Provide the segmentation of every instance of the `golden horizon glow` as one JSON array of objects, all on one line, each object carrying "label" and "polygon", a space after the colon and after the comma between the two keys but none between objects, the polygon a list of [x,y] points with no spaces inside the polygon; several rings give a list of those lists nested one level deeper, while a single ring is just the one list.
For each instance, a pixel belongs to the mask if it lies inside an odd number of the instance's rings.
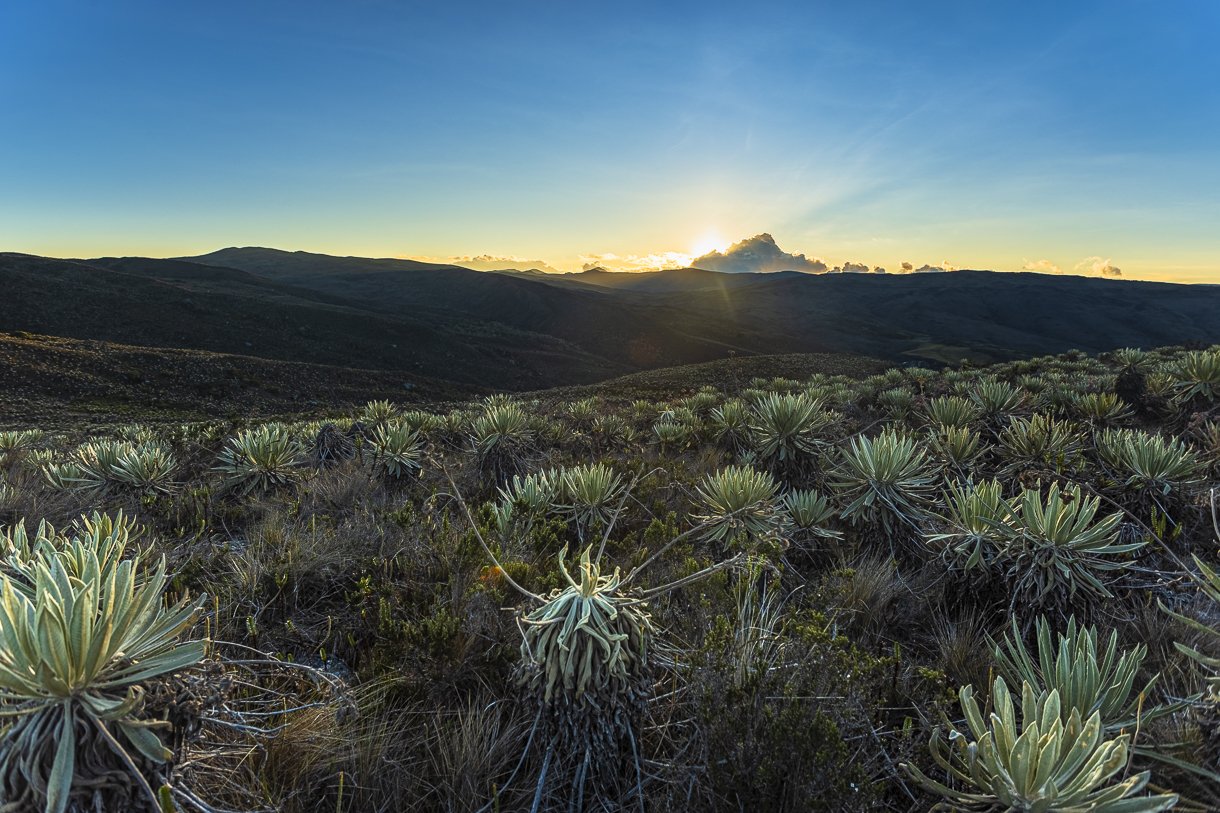
[{"label": "golden horizon glow", "polygon": [[692,259],[714,252],[723,252],[729,247],[730,242],[724,238],[718,230],[711,227],[691,244],[690,257]]}]

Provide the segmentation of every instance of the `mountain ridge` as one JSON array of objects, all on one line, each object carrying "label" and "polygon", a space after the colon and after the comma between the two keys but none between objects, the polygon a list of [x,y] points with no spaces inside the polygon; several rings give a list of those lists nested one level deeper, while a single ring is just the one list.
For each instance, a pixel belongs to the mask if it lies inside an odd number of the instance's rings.
[{"label": "mountain ridge", "polygon": [[692,267],[633,273],[591,270],[567,275],[475,271],[458,266],[388,258],[343,257],[275,249],[232,247],[193,258],[109,258],[61,260],[14,253],[0,254],[0,288],[8,295],[0,329],[150,347],[191,349],[322,365],[395,371],[489,389],[522,390],[591,383],[635,372],[741,356],[822,353],[864,356],[894,363],[942,364],[967,359],[981,363],[1081,349],[1090,352],[1220,340],[1220,287],[1060,275],[974,271],[912,275],[782,272],[733,274]]}]

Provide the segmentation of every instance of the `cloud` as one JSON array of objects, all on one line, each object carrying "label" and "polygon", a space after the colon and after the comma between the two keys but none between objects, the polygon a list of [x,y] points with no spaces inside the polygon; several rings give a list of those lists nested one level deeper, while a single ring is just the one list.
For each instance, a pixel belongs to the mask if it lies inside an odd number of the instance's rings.
[{"label": "cloud", "polygon": [[582,270],[586,271],[595,268],[603,268],[607,270],[619,272],[642,272],[663,269],[682,268],[691,266],[691,258],[687,253],[672,252],[658,252],[645,255],[620,255],[613,253],[581,255]]},{"label": "cloud", "polygon": [[542,260],[511,256],[504,257],[485,254],[476,256],[459,256],[448,258],[445,262],[479,271],[514,270],[529,270],[534,269],[549,273],[562,273]]},{"label": "cloud", "polygon": [[951,265],[946,259],[937,265],[925,264],[917,268],[908,262],[902,262],[902,273],[927,273],[948,272],[957,271],[958,267]]},{"label": "cloud", "polygon": [[803,254],[787,253],[778,247],[772,235],[763,233],[733,244],[723,252],[714,251],[691,260],[690,265],[707,270],[731,273],[772,272],[791,270],[813,273],[822,273],[828,270],[827,264],[819,258],[808,258]]},{"label": "cloud", "polygon": [[848,261],[841,266],[837,266],[831,269],[828,273],[861,273],[865,274],[870,273],[882,274],[886,273],[885,269],[879,266],[874,266],[870,269],[867,263],[855,263]]},{"label": "cloud", "polygon": [[1111,264],[1109,257],[1104,259],[1099,256],[1090,256],[1075,265],[1074,268],[1077,272],[1087,275],[1107,277],[1122,277],[1121,269]]},{"label": "cloud", "polygon": [[1022,267],[1026,271],[1041,273],[1058,274],[1062,273],[1061,269],[1058,265],[1047,259],[1042,259],[1035,261],[1031,261],[1026,259]]},{"label": "cloud", "polygon": [[[925,264],[916,268],[911,262],[902,262],[898,273],[902,274],[921,273],[929,273],[950,272],[960,270],[956,267],[945,260],[936,265]],[[881,269],[880,273],[884,273],[884,269]]]}]

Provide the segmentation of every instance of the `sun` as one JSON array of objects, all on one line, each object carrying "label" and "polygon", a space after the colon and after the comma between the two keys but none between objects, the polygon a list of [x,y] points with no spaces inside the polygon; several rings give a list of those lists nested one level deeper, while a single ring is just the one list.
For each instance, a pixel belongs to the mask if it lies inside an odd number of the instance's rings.
[{"label": "sun", "polygon": [[692,257],[699,257],[714,251],[723,252],[729,245],[716,229],[710,229],[701,234],[703,235],[691,244],[691,253]]}]

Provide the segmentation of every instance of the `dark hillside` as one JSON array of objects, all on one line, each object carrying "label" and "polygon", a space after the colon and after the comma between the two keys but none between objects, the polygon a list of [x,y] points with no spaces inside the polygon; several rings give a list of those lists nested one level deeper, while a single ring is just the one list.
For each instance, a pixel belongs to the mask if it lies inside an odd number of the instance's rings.
[{"label": "dark hillside", "polygon": [[0,329],[155,347],[175,347],[346,367],[393,370],[490,387],[516,389],[566,382],[572,377],[587,381],[625,371],[553,339],[458,321],[430,323],[405,315],[370,312],[367,308],[308,298],[318,294],[300,292],[228,269],[200,268],[197,274],[180,263],[170,262],[162,274],[159,260],[113,261],[122,271],[89,263],[0,253],[0,289],[5,293]]},{"label": "dark hillside", "polygon": [[110,424],[131,421],[178,421],[231,416],[266,416],[322,411],[361,405],[372,399],[391,399],[400,403],[446,401],[470,396],[479,390],[388,371],[341,368],[188,350],[153,348],[25,334],[0,334],[0,428],[15,425],[36,425],[47,428],[80,424]]},{"label": "dark hillside", "polygon": [[323,294],[361,302],[367,308],[432,317],[444,314],[554,337],[616,364],[644,368],[708,361],[734,354],[840,352],[900,361],[946,362],[966,358],[984,362],[1061,352],[1075,348],[1098,352],[1122,346],[1153,346],[1220,339],[1220,286],[1192,286],[1043,275],[972,271],[911,275],[805,274],[726,274],[694,268],[631,274],[594,270],[571,275],[494,274],[400,260],[370,260],[258,249],[227,249],[198,259],[224,264]]}]

